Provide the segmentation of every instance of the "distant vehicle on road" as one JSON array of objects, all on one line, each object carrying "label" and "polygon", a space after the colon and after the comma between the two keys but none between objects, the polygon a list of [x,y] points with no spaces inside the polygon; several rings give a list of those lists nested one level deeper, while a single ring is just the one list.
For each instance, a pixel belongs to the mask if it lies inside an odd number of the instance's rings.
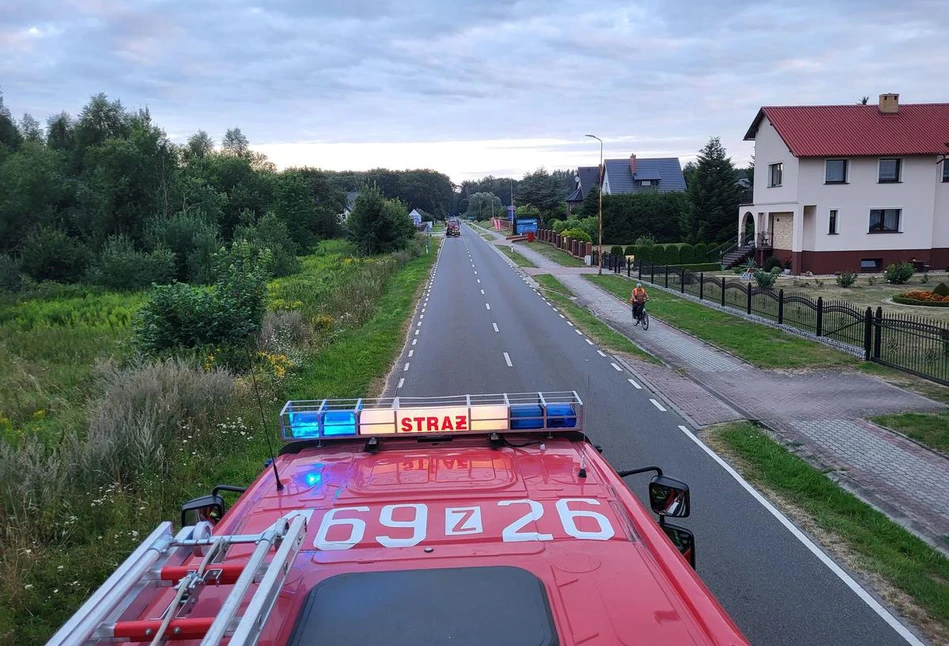
[{"label": "distant vehicle on road", "polygon": [[[48,643],[70,645],[128,642],[249,645],[513,644],[564,645],[581,643],[745,646],[749,644],[694,571],[694,534],[665,520],[690,515],[689,487],[652,467],[616,472],[584,434],[584,405],[575,391],[287,402],[280,415],[285,445],[249,488],[222,485],[182,506],[182,528],[175,533],[170,522],[162,523]],[[623,476],[653,472],[647,495],[658,524],[626,486]],[[241,495],[227,511],[223,492]]]},{"label": "distant vehicle on road", "polygon": [[449,221],[447,224],[446,237],[460,237],[461,235],[460,224],[456,221]]}]

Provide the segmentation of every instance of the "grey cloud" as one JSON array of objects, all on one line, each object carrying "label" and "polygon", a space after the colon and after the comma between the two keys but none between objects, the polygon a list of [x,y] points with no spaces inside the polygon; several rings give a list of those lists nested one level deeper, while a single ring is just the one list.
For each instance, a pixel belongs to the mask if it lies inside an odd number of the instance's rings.
[{"label": "grey cloud", "polygon": [[893,3],[880,0],[780,3],[665,1],[587,1],[499,0],[454,3],[435,0],[297,0],[140,2],[112,0],[42,0],[0,5],[0,78],[6,101],[16,113],[29,110],[41,118],[64,109],[76,112],[94,92],[105,91],[131,106],[149,105],[157,122],[176,134],[203,128],[216,134],[237,123],[254,142],[309,140],[337,142],[467,140],[497,138],[579,138],[592,129],[606,138],[636,137],[614,144],[628,153],[634,146],[674,152],[696,150],[709,135],[719,134],[733,153],[746,156],[750,148],[739,141],[759,105],[790,103],[845,103],[884,91],[900,91],[908,101],[946,100],[947,56],[939,47],[949,25],[949,5],[938,0]]}]

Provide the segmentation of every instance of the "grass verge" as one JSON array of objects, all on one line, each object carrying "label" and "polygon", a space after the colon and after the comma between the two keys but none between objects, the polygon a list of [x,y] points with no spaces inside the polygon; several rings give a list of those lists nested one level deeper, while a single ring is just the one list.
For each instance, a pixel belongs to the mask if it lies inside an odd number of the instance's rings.
[{"label": "grass verge", "polygon": [[878,416],[871,419],[876,423],[899,432],[911,438],[936,450],[949,454],[949,412],[933,414],[908,413]]},{"label": "grass verge", "polygon": [[858,371],[877,376],[891,384],[911,391],[938,402],[949,404],[949,387],[924,379],[908,373],[891,368],[875,362],[865,361],[858,366]]},{"label": "grass verge", "polygon": [[541,274],[533,277],[543,288],[548,299],[558,305],[562,312],[588,336],[607,349],[632,355],[638,358],[655,363],[660,363],[657,359],[599,320],[584,308],[571,301],[568,295],[569,291],[558,279],[551,275]]},{"label": "grass verge", "polygon": [[299,399],[378,396],[382,389],[382,382],[404,339],[403,331],[422,281],[427,276],[437,254],[440,241],[433,240],[431,253],[411,261],[392,278],[380,300],[376,304],[375,313],[369,321],[361,327],[344,332],[335,339],[333,344],[320,352],[309,361],[297,375],[289,390],[288,399]]},{"label": "grass verge", "polygon": [[536,241],[531,243],[526,243],[529,248],[537,252],[556,263],[563,266],[586,266],[582,260],[575,258],[569,254],[546,243]]},{"label": "grass verge", "polygon": [[510,246],[499,245],[498,248],[507,256],[516,263],[518,267],[525,267],[536,268],[535,264],[516,251],[511,251]]},{"label": "grass verge", "polygon": [[[859,362],[853,357],[824,345],[791,335],[774,328],[754,323],[721,311],[704,306],[656,289],[651,289],[648,309],[650,314],[686,332],[736,355],[755,366],[772,369],[843,366],[855,366]],[[586,279],[624,300],[628,300],[630,291],[630,280],[617,276],[584,275]]]},{"label": "grass verge", "polygon": [[[949,634],[949,559],[881,513],[838,486],[820,472],[769,438],[751,423],[741,422],[720,426],[712,432],[715,444],[724,444],[727,451],[739,460],[745,478],[769,490],[804,514],[810,523],[833,536],[833,542],[841,543],[852,558],[856,567],[881,578],[927,615],[929,631],[944,635]],[[900,606],[899,594],[889,596]]]}]

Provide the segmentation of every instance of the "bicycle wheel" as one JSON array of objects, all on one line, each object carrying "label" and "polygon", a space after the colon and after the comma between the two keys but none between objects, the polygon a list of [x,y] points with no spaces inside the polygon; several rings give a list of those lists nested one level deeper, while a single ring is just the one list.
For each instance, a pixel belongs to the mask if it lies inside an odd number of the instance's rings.
[{"label": "bicycle wheel", "polygon": [[643,330],[647,330],[649,325],[649,320],[648,313],[644,310],[642,314],[641,322],[642,328]]}]

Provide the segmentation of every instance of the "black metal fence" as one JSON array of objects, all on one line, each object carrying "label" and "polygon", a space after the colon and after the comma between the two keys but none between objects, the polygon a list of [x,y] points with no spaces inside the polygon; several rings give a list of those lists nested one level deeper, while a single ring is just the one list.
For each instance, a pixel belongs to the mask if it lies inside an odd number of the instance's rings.
[{"label": "black metal fence", "polygon": [[936,321],[903,314],[884,313],[879,306],[875,312],[869,307],[863,310],[846,301],[811,297],[803,292],[759,287],[753,283],[716,276],[707,276],[677,267],[655,265],[647,262],[629,263],[626,258],[604,253],[604,269],[684,293],[731,308],[757,315],[783,325],[787,325],[819,337],[825,337],[862,350],[864,358],[944,384],[949,385],[949,327]]}]

